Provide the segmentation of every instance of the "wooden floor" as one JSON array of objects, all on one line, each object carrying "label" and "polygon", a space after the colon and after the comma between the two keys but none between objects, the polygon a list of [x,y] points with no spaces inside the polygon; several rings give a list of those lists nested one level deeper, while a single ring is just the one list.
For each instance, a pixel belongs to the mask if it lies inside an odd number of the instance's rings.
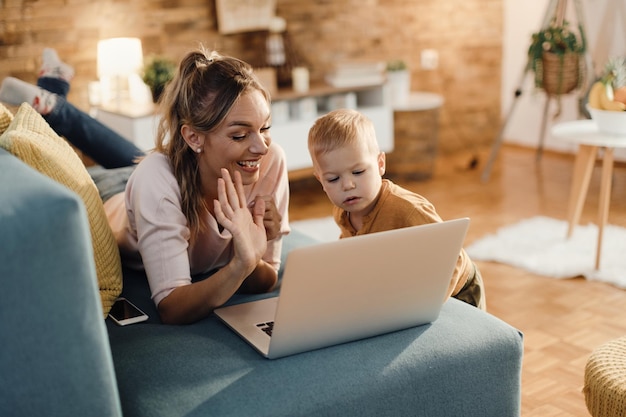
[{"label": "wooden floor", "polygon": [[[512,267],[495,263],[477,262],[485,280],[489,312],[524,332],[525,352],[522,375],[522,417],[589,416],[582,392],[584,369],[588,357],[593,349],[603,343],[626,334],[626,291],[610,285],[578,278],[557,280],[534,275]],[[489,151],[478,154],[479,165],[471,170],[468,156],[455,159],[439,158],[434,177],[428,181],[408,182],[396,179],[397,183],[425,196],[434,204],[443,219],[465,216],[472,218],[467,244],[506,225],[538,214],[565,220],[574,156],[546,152],[538,162],[533,150],[504,145],[500,152],[489,181],[481,181],[482,170]],[[290,220],[329,216],[331,207],[316,181],[299,180],[292,182]],[[626,227],[626,167],[622,165],[615,168],[609,223]],[[593,175],[581,222],[596,222],[600,169],[598,164]]]}]

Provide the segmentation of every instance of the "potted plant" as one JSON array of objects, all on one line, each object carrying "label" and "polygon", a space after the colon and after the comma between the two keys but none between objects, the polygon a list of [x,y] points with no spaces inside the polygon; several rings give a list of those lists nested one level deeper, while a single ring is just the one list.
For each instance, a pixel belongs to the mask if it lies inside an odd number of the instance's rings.
[{"label": "potted plant", "polygon": [[528,51],[528,65],[535,75],[535,85],[545,90],[547,94],[559,96],[573,90],[582,84],[584,73],[581,68],[584,63],[583,55],[586,49],[586,42],[582,25],[578,24],[579,36],[569,28],[569,21],[554,18],[548,26],[532,35],[532,41]]},{"label": "potted plant", "polygon": [[386,70],[387,72],[387,76],[391,92],[391,99],[393,104],[402,104],[407,102],[410,91],[410,72],[405,62],[399,59],[395,59],[387,62]]},{"label": "potted plant", "polygon": [[157,103],[161,95],[166,84],[173,78],[176,68],[174,61],[162,56],[153,55],[148,58],[143,70],[142,79],[146,85],[150,88],[154,102]]}]

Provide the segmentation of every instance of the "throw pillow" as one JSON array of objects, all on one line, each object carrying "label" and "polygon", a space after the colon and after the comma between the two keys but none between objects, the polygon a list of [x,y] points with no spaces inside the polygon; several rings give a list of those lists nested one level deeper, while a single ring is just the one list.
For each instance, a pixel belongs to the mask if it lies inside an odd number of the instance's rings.
[{"label": "throw pillow", "polygon": [[1,134],[6,130],[10,123],[13,119],[13,115],[10,110],[0,103],[0,134]]},{"label": "throw pillow", "polygon": [[12,121],[0,137],[0,146],[43,174],[66,186],[79,195],[85,205],[89,219],[95,263],[104,317],[106,317],[113,303],[122,292],[122,271],[119,251],[112,231],[107,220],[101,198],[95,185],[82,162],[66,141],[57,135],[42,117],[28,104],[24,103],[18,109]]}]

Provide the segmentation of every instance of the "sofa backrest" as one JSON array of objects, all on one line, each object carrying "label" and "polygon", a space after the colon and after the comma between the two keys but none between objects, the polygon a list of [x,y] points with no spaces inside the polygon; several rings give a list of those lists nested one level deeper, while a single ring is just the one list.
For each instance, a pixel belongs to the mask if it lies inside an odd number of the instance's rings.
[{"label": "sofa backrest", "polygon": [[6,151],[0,149],[0,276],[3,285],[0,294],[0,392],[0,415],[37,416],[83,416],[94,415],[121,416],[121,408],[107,333],[103,320],[86,209],[78,196],[65,187],[34,170]]}]

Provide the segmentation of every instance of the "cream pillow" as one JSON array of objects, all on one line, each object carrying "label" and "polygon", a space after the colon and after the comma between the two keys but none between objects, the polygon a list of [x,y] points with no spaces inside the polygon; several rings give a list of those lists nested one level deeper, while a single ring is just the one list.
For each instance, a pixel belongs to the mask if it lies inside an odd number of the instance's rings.
[{"label": "cream pillow", "polygon": [[[24,103],[18,109],[13,119],[0,137],[0,146],[43,174],[66,186],[80,196],[84,203],[88,214],[98,281],[104,316],[106,317],[114,301],[122,292],[122,275],[121,262],[118,248],[105,214],[101,198],[93,181],[76,153],[65,140],[58,136],[41,116],[28,104]],[[4,119],[0,115],[0,123]]]},{"label": "cream pillow", "polygon": [[0,103],[0,134],[1,134],[6,130],[10,123],[13,119],[13,115],[10,110]]}]

